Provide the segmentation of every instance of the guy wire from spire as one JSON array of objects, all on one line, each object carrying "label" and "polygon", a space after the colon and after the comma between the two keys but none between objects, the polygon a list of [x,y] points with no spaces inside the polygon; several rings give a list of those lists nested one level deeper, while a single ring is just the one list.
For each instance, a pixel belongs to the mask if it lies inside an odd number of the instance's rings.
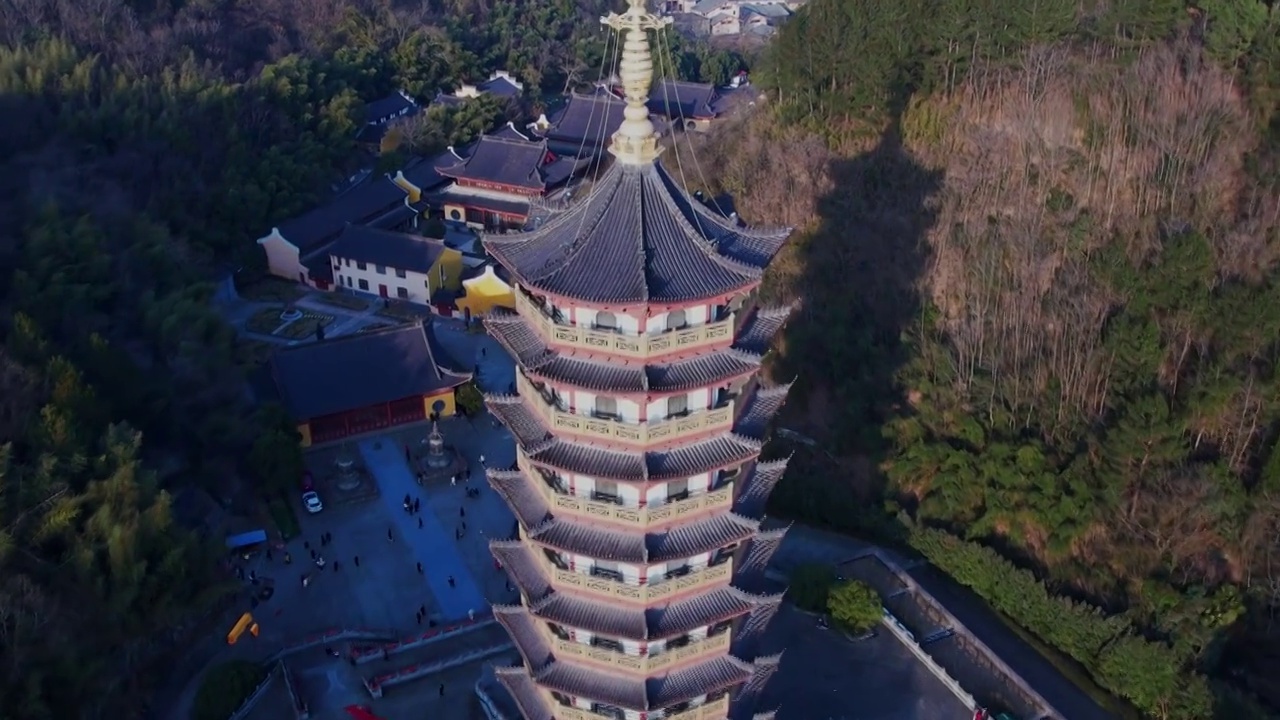
[{"label": "guy wire from spire", "polygon": [[[696,171],[701,182],[707,193],[711,193],[711,188],[701,168],[697,153],[693,144],[693,138],[686,134],[686,139],[689,149],[689,153],[693,159]],[[724,211],[716,197],[712,194],[710,198],[712,204],[717,212],[727,220],[729,216]],[[667,43],[668,49],[670,46],[670,39],[665,34],[666,28],[663,28],[664,35],[662,39]],[[683,108],[681,107],[681,114],[683,122]],[[678,139],[673,138],[673,142],[678,142]]]},{"label": "guy wire from spire", "polygon": [[[670,46],[663,47],[662,41],[666,37],[661,28],[658,32],[658,52],[660,59],[665,59],[668,70],[663,70],[664,78],[662,83],[665,108],[670,120],[672,105],[670,99],[671,78],[675,71],[674,60],[670,55]],[[689,199],[694,220],[700,235],[709,240],[711,239],[702,226],[699,213],[692,207],[692,203],[699,202],[689,192],[689,188],[680,157],[678,138],[674,136],[676,131],[669,123],[669,131],[672,135],[671,142],[675,157],[677,168],[684,191],[690,195]],[[685,132],[682,107],[678,112],[681,119],[680,124],[680,132]],[[677,93],[677,107],[680,107],[678,102],[679,98]]]}]

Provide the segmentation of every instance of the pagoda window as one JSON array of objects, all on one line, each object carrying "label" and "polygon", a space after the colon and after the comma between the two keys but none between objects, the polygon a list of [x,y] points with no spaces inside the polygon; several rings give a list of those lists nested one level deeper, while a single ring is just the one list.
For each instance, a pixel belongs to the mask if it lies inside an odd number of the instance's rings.
[{"label": "pagoda window", "polygon": [[735,467],[721,469],[718,474],[717,483],[717,487],[734,480],[742,473],[742,466],[737,466]]},{"label": "pagoda window", "polygon": [[548,628],[553,635],[559,639],[567,641],[572,639],[572,634],[559,625],[554,623],[548,623]]},{"label": "pagoda window", "polygon": [[666,502],[671,503],[685,500],[690,497],[689,483],[688,479],[672,481],[667,484],[667,491]]},{"label": "pagoda window", "polygon": [[605,502],[619,505],[623,504],[623,499],[621,496],[617,483],[609,480],[596,480],[594,489],[591,494],[591,499],[600,502]]},{"label": "pagoda window", "polygon": [[591,712],[599,715],[617,720],[625,720],[626,716],[626,712],[621,708],[604,703],[596,702],[591,703]]},{"label": "pagoda window", "polygon": [[687,316],[686,311],[684,309],[672,311],[667,314],[665,326],[668,331],[680,330],[688,327]]},{"label": "pagoda window", "polygon": [[667,419],[678,417],[683,417],[689,415],[689,399],[687,395],[679,395],[667,398],[667,411],[666,415]]},{"label": "pagoda window", "polygon": [[620,582],[624,580],[624,576],[616,563],[596,560],[592,566],[590,572],[591,575],[608,579]]},{"label": "pagoda window", "polygon": [[593,329],[614,331],[615,332],[619,330],[616,314],[609,312],[603,311],[596,313],[594,321],[592,325]]},{"label": "pagoda window", "polygon": [[594,399],[594,410],[593,414],[597,417],[615,420],[619,420],[620,416],[618,412],[618,404],[616,399],[604,396],[596,396]]},{"label": "pagoda window", "polygon": [[621,653],[625,653],[625,648],[622,642],[611,638],[596,636],[592,636],[590,643],[592,646],[599,647]]}]

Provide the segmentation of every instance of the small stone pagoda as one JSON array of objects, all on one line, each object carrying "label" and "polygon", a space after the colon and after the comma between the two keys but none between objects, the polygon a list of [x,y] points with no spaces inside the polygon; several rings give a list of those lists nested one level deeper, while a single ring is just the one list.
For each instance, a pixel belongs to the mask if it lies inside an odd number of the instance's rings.
[{"label": "small stone pagoda", "polygon": [[485,237],[484,248],[512,274],[517,312],[490,314],[485,327],[517,358],[517,395],[487,397],[488,408],[511,431],[517,442],[517,466],[487,473],[490,484],[507,500],[518,521],[517,538],[492,542],[492,551],[520,593],[521,604],[493,608],[523,656],[523,664],[494,673],[509,697],[485,707],[509,704],[528,720],[711,720],[771,718],[758,707],[758,696],[780,659],[759,654],[761,635],[783,599],[763,579],[764,570],[786,530],[765,523],[765,501],[785,470],[785,462],[759,460],[769,423],[786,398],[787,386],[767,387],[760,379],[761,360],[790,310],[757,306],[755,299],[764,269],[784,244],[791,231],[748,229],[712,213],[686,193],[657,159],[662,151],[646,106],[654,70],[647,33],[671,22],[648,13],[641,0],[629,0],[629,10],[603,20],[625,36],[620,73],[627,107],[609,148],[614,160],[584,200],[534,231]]}]

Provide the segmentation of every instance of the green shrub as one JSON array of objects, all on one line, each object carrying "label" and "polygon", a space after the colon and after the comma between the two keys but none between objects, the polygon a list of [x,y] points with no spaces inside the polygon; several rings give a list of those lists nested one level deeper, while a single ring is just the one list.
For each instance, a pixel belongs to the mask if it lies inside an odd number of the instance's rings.
[{"label": "green shrub", "polygon": [[268,672],[264,667],[256,663],[245,661],[232,661],[209,668],[196,695],[193,711],[193,720],[227,720],[244,702],[262,682],[267,676]]},{"label": "green shrub", "polygon": [[832,588],[828,596],[827,609],[833,621],[844,630],[856,634],[864,633],[879,624],[883,616],[883,607],[880,597],[872,587],[860,581],[846,581]]},{"label": "green shrub", "polygon": [[1147,715],[1171,720],[1198,720],[1212,716],[1213,697],[1206,678],[1188,667],[1183,657],[1169,645],[1144,639],[1124,616],[1108,616],[1092,605],[1052,595],[1033,573],[1020,569],[991,549],[959,539],[941,530],[922,528],[912,533],[911,544],[937,567],[981,596],[987,603],[1030,632],[1080,662],[1100,686],[1131,702]]},{"label": "green shrub", "polygon": [[475,416],[482,412],[484,408],[484,400],[483,395],[473,379],[458,387],[456,394],[456,404],[465,411],[468,416]]},{"label": "green shrub", "polygon": [[828,566],[813,564],[805,564],[797,567],[791,574],[789,580],[788,597],[798,608],[810,612],[823,613],[827,611],[830,593],[835,581],[833,571]]}]

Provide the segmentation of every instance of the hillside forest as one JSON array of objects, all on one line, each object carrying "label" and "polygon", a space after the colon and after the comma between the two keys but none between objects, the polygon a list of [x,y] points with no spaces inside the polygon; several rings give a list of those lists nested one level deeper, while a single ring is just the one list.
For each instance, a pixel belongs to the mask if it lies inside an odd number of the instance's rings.
[{"label": "hillside forest", "polygon": [[769,106],[709,140],[701,151],[708,179],[751,222],[801,228],[769,279],[770,298],[800,304],[772,366],[777,380],[798,379],[784,425],[818,440],[817,448],[775,443],[777,454],[797,453],[775,497],[775,511],[920,552],[1142,715],[1159,718],[1256,717],[1280,709],[1280,375],[1280,6],[1258,0],[977,3],[960,0],[813,0],[780,34],[754,79],[766,87]]},{"label": "hillside forest", "polygon": [[[299,461],[297,437],[278,412],[255,411],[245,382],[251,363],[211,302],[218,284],[233,273],[252,276],[263,264],[253,240],[277,222],[323,202],[330,188],[367,163],[353,142],[366,102],[402,88],[423,100],[507,68],[530,86],[531,107],[511,108],[483,102],[431,115],[432,128],[417,140],[421,150],[469,141],[506,113],[535,111],[542,98],[597,79],[604,45],[598,6],[564,0],[394,3],[379,0],[145,1],[8,0],[0,4],[0,323],[0,719],[133,718],[198,638],[217,635],[234,587],[219,571],[222,538],[204,531],[210,505],[232,515],[251,516],[264,496],[295,486]],[[696,78],[705,59],[710,72],[728,72],[725,53],[683,45],[672,50],[685,77]]]}]

